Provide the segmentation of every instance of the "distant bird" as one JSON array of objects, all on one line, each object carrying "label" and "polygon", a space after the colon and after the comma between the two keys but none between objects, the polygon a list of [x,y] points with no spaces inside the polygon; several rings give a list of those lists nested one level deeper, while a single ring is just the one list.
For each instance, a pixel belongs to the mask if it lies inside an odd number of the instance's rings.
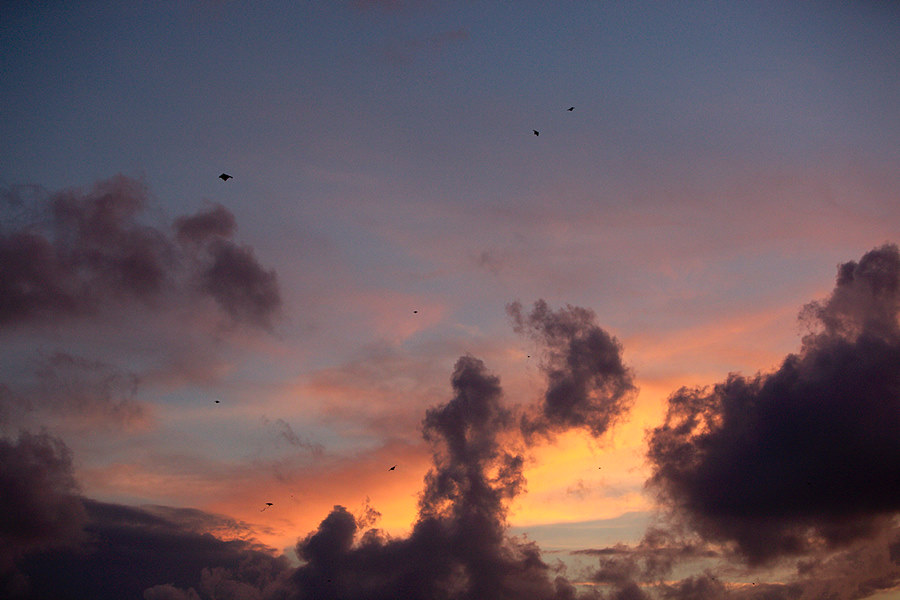
[{"label": "distant bird", "polygon": [[396,469],[397,465],[393,465],[395,466],[390,467],[389,470],[390,471],[394,471]]},{"label": "distant bird", "polygon": [[417,314],[418,312],[418,310],[413,310],[413,314]]},{"label": "distant bird", "polygon": [[567,111],[572,112],[570,111],[574,111],[574,106],[567,108]]},{"label": "distant bird", "polygon": [[539,136],[539,131],[537,130],[533,130],[533,134],[536,136]]},{"label": "distant bird", "polygon": [[221,402],[218,400],[214,400],[214,404],[215,403],[217,404]]},{"label": "distant bird", "polygon": [[218,177],[224,181],[226,181],[229,179],[233,178],[232,176],[225,173],[223,173]]},{"label": "distant bird", "polygon": [[266,506],[259,512],[262,512],[266,510],[274,504],[270,502],[265,502]]}]

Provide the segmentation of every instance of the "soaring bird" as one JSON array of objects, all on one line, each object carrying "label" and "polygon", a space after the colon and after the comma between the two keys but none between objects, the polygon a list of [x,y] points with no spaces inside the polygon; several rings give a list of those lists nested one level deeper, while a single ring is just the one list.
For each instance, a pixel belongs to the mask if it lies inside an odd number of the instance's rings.
[{"label": "soaring bird", "polygon": [[567,111],[572,112],[570,111],[574,111],[574,106],[567,108]]},{"label": "soaring bird", "polygon": [[390,471],[394,471],[396,469],[397,465],[393,465],[395,466],[390,467],[389,470]]},{"label": "soaring bird", "polygon": [[226,181],[231,178],[233,178],[232,176],[225,173],[223,173],[218,177],[224,181]]},{"label": "soaring bird", "polygon": [[536,136],[539,136],[539,131],[537,130],[533,130],[533,134]]},{"label": "soaring bird", "polygon": [[266,502],[265,504],[266,506],[259,512],[262,512],[266,510],[274,504],[270,502]]}]

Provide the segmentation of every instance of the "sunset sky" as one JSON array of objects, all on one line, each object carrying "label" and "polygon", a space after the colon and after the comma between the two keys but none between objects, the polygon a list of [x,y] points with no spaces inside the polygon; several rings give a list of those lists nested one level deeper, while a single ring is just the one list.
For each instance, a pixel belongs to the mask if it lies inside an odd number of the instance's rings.
[{"label": "sunset sky", "polygon": [[489,2],[418,0],[204,2],[4,3],[0,12],[0,547],[0,596],[28,598],[265,599],[269,598],[611,600],[758,598],[900,599],[900,58],[900,9],[890,2]]}]

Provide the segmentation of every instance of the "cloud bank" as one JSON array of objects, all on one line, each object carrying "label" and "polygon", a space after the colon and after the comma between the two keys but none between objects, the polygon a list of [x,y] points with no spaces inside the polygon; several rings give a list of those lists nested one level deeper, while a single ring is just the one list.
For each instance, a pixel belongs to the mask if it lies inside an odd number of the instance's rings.
[{"label": "cloud bank", "polygon": [[[840,266],[834,291],[828,298],[806,305],[801,316],[810,328],[798,353],[787,356],[776,372],[749,377],[733,374],[711,388],[680,389],[669,397],[665,422],[648,432],[647,455],[653,470],[647,488],[659,499],[660,517],[638,544],[583,550],[598,561],[576,588],[561,566],[545,563],[536,543],[509,535],[506,517],[510,501],[525,490],[524,455],[528,447],[574,427],[601,436],[627,411],[634,385],[617,340],[598,327],[591,312],[572,306],[554,312],[540,300],[527,315],[517,303],[507,308],[517,330],[542,343],[547,389],[537,404],[521,409],[505,400],[499,379],[475,356],[461,356],[453,369],[450,400],[426,411],[421,429],[432,450],[433,463],[425,478],[411,534],[393,538],[375,527],[378,515],[370,506],[359,516],[338,505],[295,548],[302,565],[295,567],[240,534],[242,525],[200,511],[128,507],[97,502],[79,496],[65,445],[48,435],[21,434],[17,441],[2,440],[0,474],[5,488],[21,490],[2,508],[18,518],[2,520],[4,593],[25,598],[75,597],[60,581],[81,581],[93,598],[121,597],[122,592],[150,599],[246,598],[263,599],[360,598],[582,600],[814,598],[856,599],[900,585],[900,458],[900,322],[900,251],[888,244]],[[185,244],[230,232],[227,218],[198,221],[181,236]],[[775,567],[783,569],[777,580],[736,582],[735,578]],[[287,425],[282,436],[293,442]]]}]

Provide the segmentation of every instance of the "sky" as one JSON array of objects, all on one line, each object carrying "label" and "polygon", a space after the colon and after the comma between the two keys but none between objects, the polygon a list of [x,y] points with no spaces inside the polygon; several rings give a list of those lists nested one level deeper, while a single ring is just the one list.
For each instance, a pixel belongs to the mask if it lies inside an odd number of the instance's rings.
[{"label": "sky", "polygon": [[900,392],[900,10],[888,2],[494,2],[410,0],[204,2],[4,3],[0,11],[0,546],[0,595],[13,598],[280,599],[562,600],[900,599]]}]

